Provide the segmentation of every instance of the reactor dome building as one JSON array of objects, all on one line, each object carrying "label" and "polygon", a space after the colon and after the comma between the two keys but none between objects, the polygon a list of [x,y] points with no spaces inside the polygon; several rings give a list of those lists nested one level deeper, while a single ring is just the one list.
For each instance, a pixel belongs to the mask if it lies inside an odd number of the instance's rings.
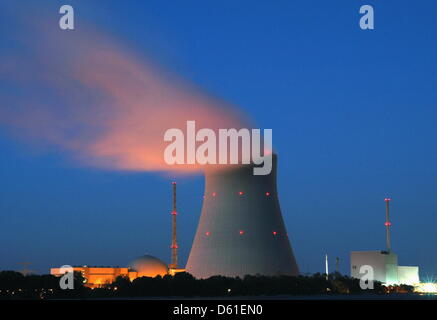
[{"label": "reactor dome building", "polygon": [[168,274],[169,270],[167,264],[157,258],[150,255],[145,255],[138,258],[131,262],[129,267],[133,270],[137,272],[136,277],[154,277],[159,275],[162,276]]},{"label": "reactor dome building", "polygon": [[253,175],[254,164],[237,166],[234,168],[222,170],[210,170],[205,173],[205,192],[200,219],[186,267],[187,271],[197,278],[206,278],[216,275],[235,277],[243,277],[247,275],[298,275],[299,271],[282,217],[277,191],[276,180],[277,156],[273,154],[272,172],[268,175]]}]

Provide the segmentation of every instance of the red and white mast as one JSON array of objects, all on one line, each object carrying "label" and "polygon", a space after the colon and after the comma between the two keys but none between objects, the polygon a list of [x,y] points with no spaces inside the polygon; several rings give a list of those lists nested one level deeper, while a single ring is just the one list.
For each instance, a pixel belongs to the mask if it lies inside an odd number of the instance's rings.
[{"label": "red and white mast", "polygon": [[391,200],[390,198],[385,198],[386,206],[386,220],[385,224],[386,228],[386,236],[387,252],[389,252],[390,254],[391,248],[391,243],[390,230],[391,224],[389,214],[389,204]]}]

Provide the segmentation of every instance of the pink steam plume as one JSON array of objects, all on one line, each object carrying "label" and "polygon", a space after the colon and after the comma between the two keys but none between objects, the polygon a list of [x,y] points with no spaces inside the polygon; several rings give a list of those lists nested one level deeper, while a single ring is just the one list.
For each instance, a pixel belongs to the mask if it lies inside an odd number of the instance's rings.
[{"label": "pink steam plume", "polygon": [[115,170],[199,170],[198,165],[170,166],[163,161],[164,149],[168,143],[163,141],[164,133],[169,128],[185,128],[187,120],[195,120],[197,128],[238,128],[246,126],[241,114],[229,104],[211,97],[189,83],[178,78],[148,59],[140,59],[105,36],[95,32],[77,32],[66,35],[60,31],[51,31],[41,28],[42,38],[24,42],[28,55],[4,56],[0,66],[10,90],[1,93],[0,112],[0,124],[32,144],[55,146],[71,155],[73,159],[82,165]]}]

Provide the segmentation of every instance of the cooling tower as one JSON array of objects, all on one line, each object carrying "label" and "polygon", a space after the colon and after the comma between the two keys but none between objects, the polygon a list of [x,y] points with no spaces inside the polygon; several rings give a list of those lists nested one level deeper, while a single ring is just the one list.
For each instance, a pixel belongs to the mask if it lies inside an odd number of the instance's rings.
[{"label": "cooling tower", "polygon": [[226,170],[206,172],[205,193],[200,220],[186,267],[187,271],[197,278],[207,278],[214,275],[235,276],[243,277],[247,274],[274,275],[298,275],[298,268],[283,220],[278,199],[276,183],[276,175],[277,157],[273,156],[273,169],[269,175],[253,175],[253,165],[245,165]]}]

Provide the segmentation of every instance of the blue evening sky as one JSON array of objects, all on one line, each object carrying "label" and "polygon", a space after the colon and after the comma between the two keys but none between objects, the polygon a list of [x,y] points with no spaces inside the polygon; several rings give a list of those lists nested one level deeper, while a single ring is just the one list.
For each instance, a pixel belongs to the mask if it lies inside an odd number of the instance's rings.
[{"label": "blue evening sky", "polygon": [[[323,272],[324,254],[328,253],[333,269],[336,256],[340,258],[341,271],[349,274],[349,251],[385,249],[385,196],[392,197],[392,244],[401,265],[419,265],[422,277],[437,275],[437,6],[436,0],[358,1],[175,1],[69,0],[64,1],[38,1],[38,10],[52,19],[56,28],[60,5],[69,3],[76,9],[76,32],[81,32],[81,22],[94,25],[108,33],[135,52],[149,52],[177,73],[208,91],[238,106],[253,118],[258,128],[273,128],[273,142],[279,158],[278,184],[282,211],[301,272]],[[40,152],[0,128],[0,269],[20,269],[19,262],[32,261],[31,268],[45,274],[53,267],[65,264],[112,265],[124,266],[138,256],[148,253],[170,262],[171,178],[166,173],[106,171],[76,166],[62,151]],[[203,176],[178,177],[180,262],[186,262],[199,217],[203,191]],[[35,1],[2,1],[0,8],[0,50],[25,51],[24,47],[8,48],[9,28],[18,24],[14,12],[32,20]],[[365,32],[359,28],[359,7],[369,3],[375,8],[375,30]],[[8,80],[0,74],[0,109],[2,92],[8,89]]]}]

